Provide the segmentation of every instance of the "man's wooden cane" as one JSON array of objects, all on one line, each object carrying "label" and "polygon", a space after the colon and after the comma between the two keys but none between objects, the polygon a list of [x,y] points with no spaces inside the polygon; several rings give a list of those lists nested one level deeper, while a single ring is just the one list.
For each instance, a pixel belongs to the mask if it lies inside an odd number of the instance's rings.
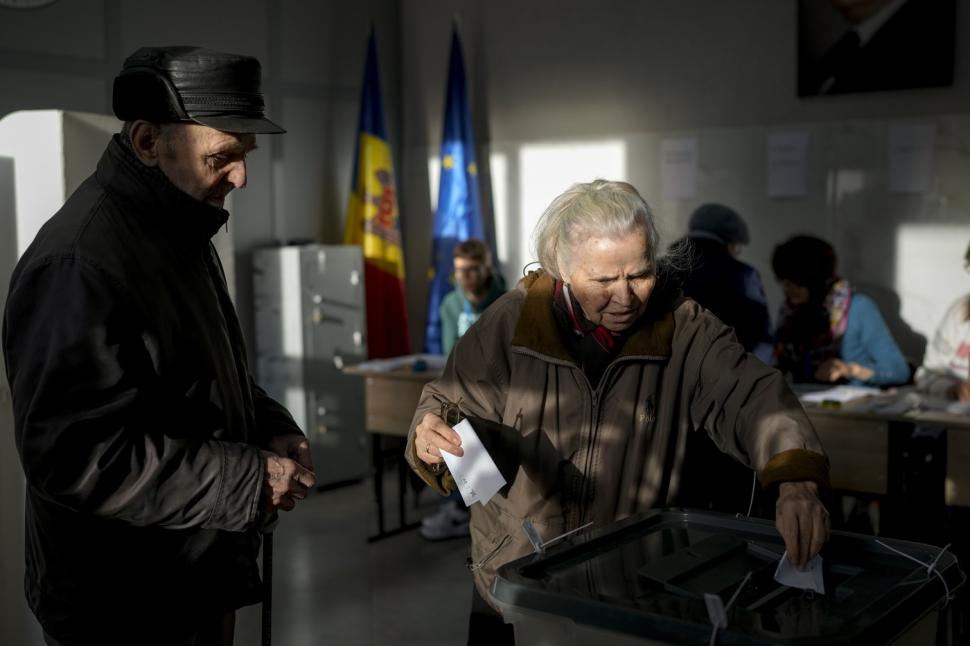
[{"label": "man's wooden cane", "polygon": [[271,646],[272,638],[272,578],[273,556],[273,534],[272,529],[263,535],[262,554],[263,563],[262,567],[263,589],[261,627],[262,636],[261,641],[261,646]]}]

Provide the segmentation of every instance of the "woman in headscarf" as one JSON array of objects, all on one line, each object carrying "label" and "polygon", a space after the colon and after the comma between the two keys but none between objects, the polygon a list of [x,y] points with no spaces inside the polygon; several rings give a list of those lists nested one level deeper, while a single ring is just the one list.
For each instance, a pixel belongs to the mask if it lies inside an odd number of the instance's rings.
[{"label": "woman in headscarf", "polygon": [[910,368],[889,331],[875,303],[866,296],[855,291],[848,282],[836,273],[836,254],[828,242],[815,237],[799,235],[774,248],[772,267],[785,292],[786,298],[781,310],[776,336],[775,365],[798,383],[812,382],[829,383],[843,381],[857,385],[887,386],[903,384],[909,380]]}]

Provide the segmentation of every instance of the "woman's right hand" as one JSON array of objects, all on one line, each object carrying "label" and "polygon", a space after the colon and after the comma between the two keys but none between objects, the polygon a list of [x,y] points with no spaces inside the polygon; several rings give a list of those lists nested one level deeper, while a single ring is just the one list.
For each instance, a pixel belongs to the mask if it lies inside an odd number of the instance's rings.
[{"label": "woman's right hand", "polygon": [[850,362],[845,362],[839,359],[831,358],[821,364],[817,369],[815,373],[815,378],[825,382],[834,382],[840,379],[856,379],[864,382],[869,380],[873,376],[874,371],[859,364]]},{"label": "woman's right hand", "polygon": [[460,436],[437,415],[432,413],[427,413],[415,429],[415,443],[416,453],[419,459],[428,464],[435,465],[442,463],[443,459],[441,455],[442,450],[459,457],[463,455]]}]

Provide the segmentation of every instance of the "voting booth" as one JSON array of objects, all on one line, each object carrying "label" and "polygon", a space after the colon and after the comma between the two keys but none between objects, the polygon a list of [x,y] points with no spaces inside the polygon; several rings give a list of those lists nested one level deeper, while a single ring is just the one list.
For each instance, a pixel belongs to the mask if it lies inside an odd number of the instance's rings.
[{"label": "voting booth", "polygon": [[[821,576],[825,592],[788,587],[774,580],[785,547],[772,522],[720,514],[672,509],[632,517],[609,527],[579,533],[545,550],[502,566],[491,589],[492,598],[515,629],[517,646],[564,645],[630,646],[648,644],[870,644],[919,645],[936,643],[938,629],[945,636],[948,600],[966,580],[953,555],[928,545],[834,531],[822,551]],[[722,611],[716,633],[711,619]]]}]

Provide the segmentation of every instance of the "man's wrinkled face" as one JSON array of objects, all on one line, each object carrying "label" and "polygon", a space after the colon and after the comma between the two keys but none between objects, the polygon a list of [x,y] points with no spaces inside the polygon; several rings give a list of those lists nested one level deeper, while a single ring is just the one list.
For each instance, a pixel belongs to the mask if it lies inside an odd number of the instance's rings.
[{"label": "man's wrinkled face", "polygon": [[226,196],[234,189],[245,187],[247,181],[246,166],[246,156],[256,148],[255,135],[228,133],[197,124],[177,123],[165,128],[159,142],[160,150],[158,166],[170,181],[181,190],[198,200],[223,209]]}]

